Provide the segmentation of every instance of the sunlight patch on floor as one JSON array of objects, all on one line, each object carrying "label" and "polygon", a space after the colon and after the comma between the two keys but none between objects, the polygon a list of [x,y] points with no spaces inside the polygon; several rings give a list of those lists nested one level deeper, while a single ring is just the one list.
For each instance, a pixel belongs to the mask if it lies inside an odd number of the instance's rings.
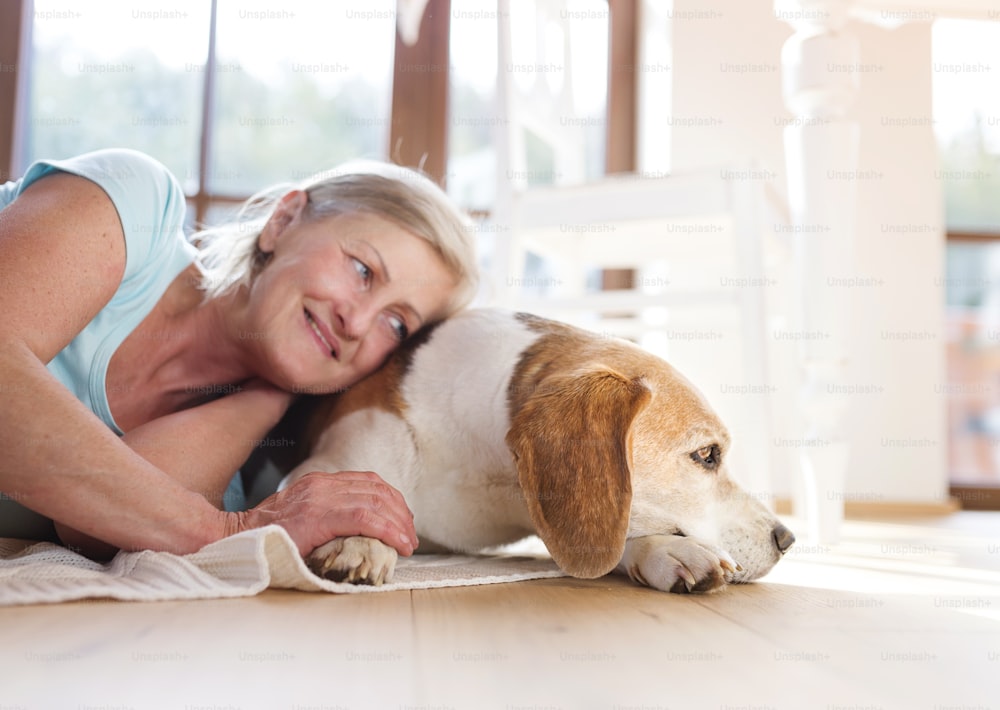
[{"label": "sunlight patch on floor", "polygon": [[[995,538],[972,530],[904,522],[845,521],[840,542],[827,545],[805,542],[792,548],[786,556],[764,579],[770,583],[834,590],[874,596],[891,595],[897,598],[909,597],[920,603],[1000,621],[1000,546]],[[785,523],[795,530],[796,521]]]}]

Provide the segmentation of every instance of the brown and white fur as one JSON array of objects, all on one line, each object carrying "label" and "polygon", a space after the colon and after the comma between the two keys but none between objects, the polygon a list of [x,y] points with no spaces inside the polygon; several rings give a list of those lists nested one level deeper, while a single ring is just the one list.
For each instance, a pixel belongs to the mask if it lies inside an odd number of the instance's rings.
[{"label": "brown and white fur", "polygon": [[[538,534],[561,569],[575,577],[594,578],[615,570],[656,589],[678,592],[707,591],[756,579],[769,572],[795,538],[767,509],[735,484],[728,474],[726,460],[730,442],[728,431],[696,388],[666,362],[625,341],[604,337],[534,316],[474,308],[453,317],[401,349],[378,372],[345,393],[325,399],[312,416],[308,434],[309,456],[287,476],[283,485],[310,471],[373,470],[401,491],[414,514],[421,552],[475,552]],[[312,552],[308,561],[316,572],[334,579],[376,584],[391,579],[397,552],[373,538],[338,538]]]}]

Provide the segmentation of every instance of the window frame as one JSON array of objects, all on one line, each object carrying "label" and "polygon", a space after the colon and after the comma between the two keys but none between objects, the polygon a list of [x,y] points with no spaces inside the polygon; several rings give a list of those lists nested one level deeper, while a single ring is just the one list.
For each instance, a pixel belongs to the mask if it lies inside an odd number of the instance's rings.
[{"label": "window frame", "polygon": [[26,103],[23,99],[25,94],[27,81],[26,62],[30,45],[33,3],[29,0],[12,0],[0,4],[0,183],[11,180],[18,169],[20,161],[18,134],[27,112]]}]

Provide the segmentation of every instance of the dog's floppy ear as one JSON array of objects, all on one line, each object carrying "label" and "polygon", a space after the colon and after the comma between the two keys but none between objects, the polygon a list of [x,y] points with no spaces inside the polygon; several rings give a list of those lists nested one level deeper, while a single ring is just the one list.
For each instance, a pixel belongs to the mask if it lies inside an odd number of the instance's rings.
[{"label": "dog's floppy ear", "polygon": [[640,380],[632,380],[608,368],[595,365],[584,370],[545,378],[513,414],[506,440],[516,462],[519,480],[534,525],[559,567],[575,577],[590,578],[601,576],[613,570],[624,552],[631,502],[631,423],[652,394]]}]

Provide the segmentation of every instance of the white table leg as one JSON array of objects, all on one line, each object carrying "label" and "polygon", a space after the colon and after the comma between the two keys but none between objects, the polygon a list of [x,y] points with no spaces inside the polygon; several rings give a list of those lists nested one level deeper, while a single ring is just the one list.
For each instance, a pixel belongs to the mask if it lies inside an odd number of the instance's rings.
[{"label": "white table leg", "polygon": [[795,495],[795,513],[807,520],[807,535],[817,543],[836,542],[843,516],[849,445],[846,429],[850,400],[846,385],[851,323],[850,291],[836,285],[854,274],[853,251],[859,133],[857,124],[844,118],[857,92],[856,73],[836,70],[859,61],[858,42],[846,31],[848,1],[844,0],[775,0],[775,13],[796,29],[781,51],[785,101],[796,120],[784,132],[790,213],[796,230],[795,245],[799,303],[797,338],[800,343],[801,369],[799,408],[801,416],[800,477]]}]

